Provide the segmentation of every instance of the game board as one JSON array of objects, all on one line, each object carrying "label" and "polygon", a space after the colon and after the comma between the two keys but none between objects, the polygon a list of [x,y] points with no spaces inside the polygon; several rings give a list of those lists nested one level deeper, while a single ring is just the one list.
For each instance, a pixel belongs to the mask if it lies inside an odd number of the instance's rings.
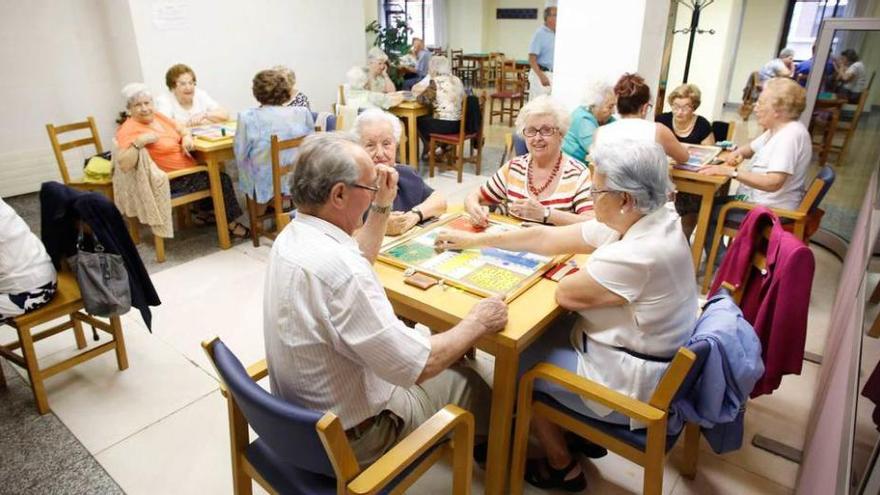
[{"label": "game board", "polygon": [[717,146],[711,146],[684,144],[689,154],[689,160],[684,164],[676,164],[675,167],[678,168],[693,171],[697,171],[701,168],[709,164],[721,152],[721,148]]},{"label": "game board", "polygon": [[[439,251],[433,246],[439,231],[452,229],[473,232],[483,230],[474,228],[465,214],[456,214],[386,245],[380,250],[379,259],[393,265],[427,274],[448,284],[481,296],[502,295],[508,302],[537,281],[544,273],[569,256],[555,258],[524,252],[514,252],[488,247],[460,250]],[[499,232],[523,228],[516,224],[490,220],[489,226],[484,231]]]}]

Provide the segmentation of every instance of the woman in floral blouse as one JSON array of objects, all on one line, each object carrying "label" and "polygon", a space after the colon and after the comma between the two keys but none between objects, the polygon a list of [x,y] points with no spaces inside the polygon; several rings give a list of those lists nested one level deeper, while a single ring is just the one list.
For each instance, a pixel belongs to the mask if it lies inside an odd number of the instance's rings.
[{"label": "woman in floral blouse", "polygon": [[420,102],[433,106],[433,113],[418,118],[417,123],[420,136],[426,150],[430,134],[434,133],[443,134],[458,134],[460,125],[462,100],[465,96],[464,88],[460,79],[451,73],[449,59],[444,56],[435,56],[430,59],[428,75],[421,81],[412,87],[413,94],[417,96]]}]

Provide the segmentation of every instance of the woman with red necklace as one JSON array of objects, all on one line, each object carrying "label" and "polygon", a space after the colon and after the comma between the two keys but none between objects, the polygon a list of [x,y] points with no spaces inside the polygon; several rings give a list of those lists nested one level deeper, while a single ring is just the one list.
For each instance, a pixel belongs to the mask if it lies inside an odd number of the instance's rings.
[{"label": "woman with red necklace", "polygon": [[488,222],[488,205],[501,205],[503,213],[522,219],[545,224],[564,225],[580,222],[593,218],[592,203],[590,196],[591,181],[589,167],[562,152],[562,141],[568,130],[569,122],[568,112],[557,102],[547,95],[542,95],[529,102],[519,112],[516,122],[516,131],[524,136],[529,153],[512,159],[506,163],[487,181],[477,190],[468,195],[465,201],[465,208],[475,226],[486,226]]}]

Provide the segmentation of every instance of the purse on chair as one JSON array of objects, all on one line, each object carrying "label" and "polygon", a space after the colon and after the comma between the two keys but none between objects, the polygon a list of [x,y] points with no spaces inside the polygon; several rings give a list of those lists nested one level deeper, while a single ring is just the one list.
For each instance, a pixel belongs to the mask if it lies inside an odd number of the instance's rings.
[{"label": "purse on chair", "polygon": [[121,255],[104,252],[104,246],[92,235],[93,252],[84,250],[84,234],[81,228],[77,240],[77,254],[68,258],[68,262],[75,274],[84,303],[85,308],[88,313],[97,316],[117,316],[127,313],[131,307],[131,295],[128,274]]}]

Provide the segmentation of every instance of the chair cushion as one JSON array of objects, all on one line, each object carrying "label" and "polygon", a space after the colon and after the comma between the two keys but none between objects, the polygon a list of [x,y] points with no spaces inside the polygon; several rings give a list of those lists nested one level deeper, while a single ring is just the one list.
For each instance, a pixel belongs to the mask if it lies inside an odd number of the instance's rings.
[{"label": "chair cushion", "polygon": [[[630,430],[629,425],[618,425],[609,423],[586,416],[580,414],[566,407],[547,394],[542,392],[536,392],[533,400],[541,402],[577,420],[624,442],[637,449],[644,451],[646,448],[646,429]],[[680,430],[674,434],[668,434],[666,438],[666,451],[668,451],[673,447],[681,432]]]},{"label": "chair cushion", "polygon": [[[431,133],[429,137],[432,139],[443,142],[452,143],[459,143],[459,133],[451,134],[435,134]],[[465,140],[476,138],[476,133],[469,134],[465,134],[464,139]]]},{"label": "chair cushion", "polygon": [[[279,494],[306,495],[336,494],[336,479],[292,466],[281,462],[261,440],[257,439],[246,448],[246,458],[263,477]],[[383,494],[388,493],[420,464],[427,457],[444,442],[440,442],[429,449],[396,477],[379,493]]]}]

